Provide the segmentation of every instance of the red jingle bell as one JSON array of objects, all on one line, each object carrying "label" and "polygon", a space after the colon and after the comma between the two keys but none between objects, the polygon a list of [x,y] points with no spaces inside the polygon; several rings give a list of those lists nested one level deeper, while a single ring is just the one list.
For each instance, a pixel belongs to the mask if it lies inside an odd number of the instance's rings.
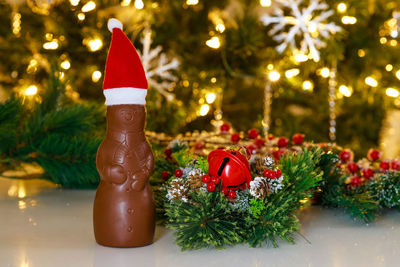
[{"label": "red jingle bell", "polygon": [[215,150],[210,153],[208,157],[209,169],[209,175],[212,177],[218,177],[222,184],[222,190],[236,190],[242,188],[244,189],[248,187],[251,181],[250,166],[247,158],[239,151],[241,148],[238,150]]}]

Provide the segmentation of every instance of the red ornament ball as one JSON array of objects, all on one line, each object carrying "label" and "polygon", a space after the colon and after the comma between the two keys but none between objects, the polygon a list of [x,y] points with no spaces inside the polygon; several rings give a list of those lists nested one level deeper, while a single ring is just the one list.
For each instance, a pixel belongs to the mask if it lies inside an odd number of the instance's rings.
[{"label": "red ornament ball", "polygon": [[234,191],[229,191],[229,196],[231,199],[235,199],[236,197],[236,192]]},{"label": "red ornament ball", "polygon": [[220,129],[221,133],[225,133],[229,132],[230,128],[230,125],[227,123],[223,123],[220,127]]},{"label": "red ornament ball", "polygon": [[282,173],[281,174],[281,170],[277,169],[275,172],[276,174],[276,178],[277,178],[281,177]]},{"label": "red ornament ball", "polygon": [[288,146],[289,143],[288,139],[284,137],[281,137],[279,138],[277,143],[278,147],[282,148]]},{"label": "red ornament ball", "polygon": [[351,185],[354,186],[360,186],[362,181],[361,177],[357,176],[353,176],[351,179]]},{"label": "red ornament ball", "polygon": [[164,153],[167,158],[171,158],[172,152],[173,151],[169,148],[166,148],[164,151]]},{"label": "red ornament ball", "polygon": [[353,158],[353,154],[350,149],[345,149],[341,151],[339,155],[339,159],[343,162],[347,162],[352,160]]},{"label": "red ornament ball", "polygon": [[180,177],[183,175],[183,171],[180,169],[176,169],[174,173],[175,176],[179,178]]},{"label": "red ornament ball", "polygon": [[301,145],[304,141],[304,134],[298,133],[297,133],[293,135],[292,138],[293,143],[297,145]]},{"label": "red ornament ball", "polygon": [[399,170],[400,168],[400,160],[394,160],[393,162],[392,160],[391,166],[392,170]]},{"label": "red ornament ball", "polygon": [[207,184],[207,190],[210,192],[215,191],[216,187],[217,186],[213,183],[211,182]]},{"label": "red ornament ball", "polygon": [[239,133],[233,133],[231,136],[231,141],[236,144],[237,143],[239,142],[241,138],[240,137]]},{"label": "red ornament ball", "polygon": [[161,174],[161,178],[164,180],[168,180],[170,176],[169,172],[167,171],[163,171]]},{"label": "red ornament ball", "polygon": [[379,160],[381,156],[381,152],[379,150],[375,149],[370,149],[367,154],[368,159],[372,161],[375,161]]},{"label": "red ornament ball", "polygon": [[207,184],[208,183],[211,181],[211,177],[207,174],[205,175],[203,175],[202,180],[202,182]]},{"label": "red ornament ball", "polygon": [[381,162],[380,163],[380,169],[386,171],[387,169],[388,171],[390,167],[390,163],[387,161],[383,161]]},{"label": "red ornament ball", "polygon": [[215,176],[211,178],[211,180],[214,184],[218,185],[216,184],[219,184],[220,180],[220,178],[216,176]]},{"label": "red ornament ball", "polygon": [[363,169],[362,171],[364,178],[368,180],[369,179],[372,177],[373,177],[374,173],[372,169],[368,168]]},{"label": "red ornament ball", "polygon": [[259,133],[257,129],[253,128],[249,130],[248,133],[248,137],[251,139],[256,139],[258,137]]},{"label": "red ornament ball", "polygon": [[353,162],[349,162],[347,165],[347,169],[352,173],[356,173],[359,169],[358,165],[357,164]]}]

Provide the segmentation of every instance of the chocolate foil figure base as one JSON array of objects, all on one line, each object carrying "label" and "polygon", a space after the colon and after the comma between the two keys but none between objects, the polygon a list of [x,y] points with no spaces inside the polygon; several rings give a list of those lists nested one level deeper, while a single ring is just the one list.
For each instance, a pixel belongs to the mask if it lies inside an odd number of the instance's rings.
[{"label": "chocolate foil figure base", "polygon": [[101,179],[95,196],[93,217],[95,240],[101,245],[115,247],[137,247],[152,244],[155,230],[155,207],[153,195],[148,181],[154,166],[153,154],[144,134],[144,128],[146,113],[144,105],[127,105],[107,106],[107,132],[106,137],[98,148],[96,163]]}]

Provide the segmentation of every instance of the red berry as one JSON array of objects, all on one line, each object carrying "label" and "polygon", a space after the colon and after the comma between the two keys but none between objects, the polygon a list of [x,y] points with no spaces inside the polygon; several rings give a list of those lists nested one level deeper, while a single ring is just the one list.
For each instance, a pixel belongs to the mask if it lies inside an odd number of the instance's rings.
[{"label": "red berry", "polygon": [[269,177],[269,173],[272,171],[269,169],[265,169],[263,172],[263,176],[265,177]]},{"label": "red berry", "polygon": [[207,175],[203,175],[202,180],[203,183],[209,183],[211,181],[211,177],[210,176],[206,174]]},{"label": "red berry", "polygon": [[214,191],[215,191],[216,187],[217,186],[213,183],[211,182],[207,184],[207,190],[211,192]]},{"label": "red berry", "polygon": [[194,145],[195,150],[201,150],[205,148],[205,144],[202,142],[196,142]]},{"label": "red berry", "polygon": [[257,129],[253,128],[248,131],[248,136],[250,139],[254,139],[258,137],[259,133]]},{"label": "red berry", "polygon": [[280,157],[284,154],[284,151],[280,149],[278,150],[273,151],[273,155],[274,159],[278,161],[279,159],[280,161]]},{"label": "red berry", "polygon": [[249,144],[251,145],[246,146],[247,152],[251,155],[255,153],[256,153],[257,149],[257,147],[253,144]]},{"label": "red berry", "polygon": [[277,178],[281,177],[282,173],[281,174],[281,170],[277,169],[276,171],[275,169],[276,175]]},{"label": "red berry", "polygon": [[283,137],[280,137],[278,140],[278,144],[277,142],[278,147],[282,148],[288,146],[289,142],[287,138]]},{"label": "red berry", "polygon": [[235,191],[231,191],[229,192],[229,196],[231,199],[235,199],[236,197],[236,192]]},{"label": "red berry", "polygon": [[391,164],[391,166],[392,170],[399,170],[400,168],[400,160],[393,160]]},{"label": "red berry", "polygon": [[224,195],[228,195],[229,192],[228,191],[226,188],[223,188],[222,191]]},{"label": "red berry", "polygon": [[239,133],[233,133],[231,136],[231,141],[236,144],[237,143],[239,142],[241,138],[240,137]]},{"label": "red berry", "polygon": [[294,144],[299,145],[303,143],[304,141],[304,135],[305,134],[297,133],[293,135],[292,140]]},{"label": "red berry", "polygon": [[348,170],[352,173],[356,173],[357,172],[359,168],[357,164],[353,162],[349,162],[347,165]]},{"label": "red berry", "polygon": [[265,140],[262,138],[257,138],[254,142],[253,144],[256,146],[258,147],[256,148],[260,148],[265,146]]},{"label": "red berry", "polygon": [[220,180],[220,178],[216,176],[215,176],[211,178],[211,180],[214,184],[218,185],[216,184],[219,184]]},{"label": "red berry", "polygon": [[362,177],[356,176],[355,176],[351,178],[351,185],[356,186],[360,186],[362,181],[361,178]]},{"label": "red berry", "polygon": [[227,123],[223,123],[220,127],[221,134],[222,133],[227,133],[230,129],[230,125]]},{"label": "red berry", "polygon": [[276,172],[272,170],[267,174],[269,174],[268,178],[273,179],[277,178],[276,177]]},{"label": "red berry", "polygon": [[367,154],[368,159],[372,161],[378,161],[381,156],[381,152],[379,150],[375,149],[370,149]]},{"label": "red berry", "polygon": [[183,171],[180,169],[176,169],[174,173],[175,176],[179,178],[180,177],[183,175]]},{"label": "red berry", "polygon": [[373,177],[374,173],[372,169],[368,168],[363,169],[362,171],[364,178],[368,180],[369,179],[372,177]]},{"label": "red berry", "polygon": [[170,175],[168,171],[163,171],[161,174],[162,179],[164,180],[168,180],[170,176]]},{"label": "red berry", "polygon": [[270,140],[270,141],[274,139],[276,137],[272,134],[269,134],[268,136],[268,140]]},{"label": "red berry", "polygon": [[390,165],[388,161],[384,161],[380,162],[380,168],[385,171],[389,169],[390,167]]},{"label": "red berry", "polygon": [[164,151],[165,154],[167,158],[171,158],[172,152],[173,151],[169,148],[166,148]]},{"label": "red berry", "polygon": [[341,151],[339,155],[339,159],[343,162],[347,162],[351,160],[352,160],[353,156],[352,152],[350,150],[346,149],[345,149]]}]

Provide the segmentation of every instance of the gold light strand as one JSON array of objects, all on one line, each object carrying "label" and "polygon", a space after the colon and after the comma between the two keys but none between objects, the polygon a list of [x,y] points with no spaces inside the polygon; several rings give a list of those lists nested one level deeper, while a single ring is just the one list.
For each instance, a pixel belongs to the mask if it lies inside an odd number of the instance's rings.
[{"label": "gold light strand", "polygon": [[21,24],[21,14],[17,12],[12,12],[12,31],[14,35],[18,37],[20,36]]},{"label": "gold light strand", "polygon": [[331,71],[330,70],[329,89],[329,95],[328,99],[329,105],[329,114],[330,118],[329,125],[329,138],[332,142],[336,140],[336,117],[335,100],[336,80],[336,67],[333,67]]}]

